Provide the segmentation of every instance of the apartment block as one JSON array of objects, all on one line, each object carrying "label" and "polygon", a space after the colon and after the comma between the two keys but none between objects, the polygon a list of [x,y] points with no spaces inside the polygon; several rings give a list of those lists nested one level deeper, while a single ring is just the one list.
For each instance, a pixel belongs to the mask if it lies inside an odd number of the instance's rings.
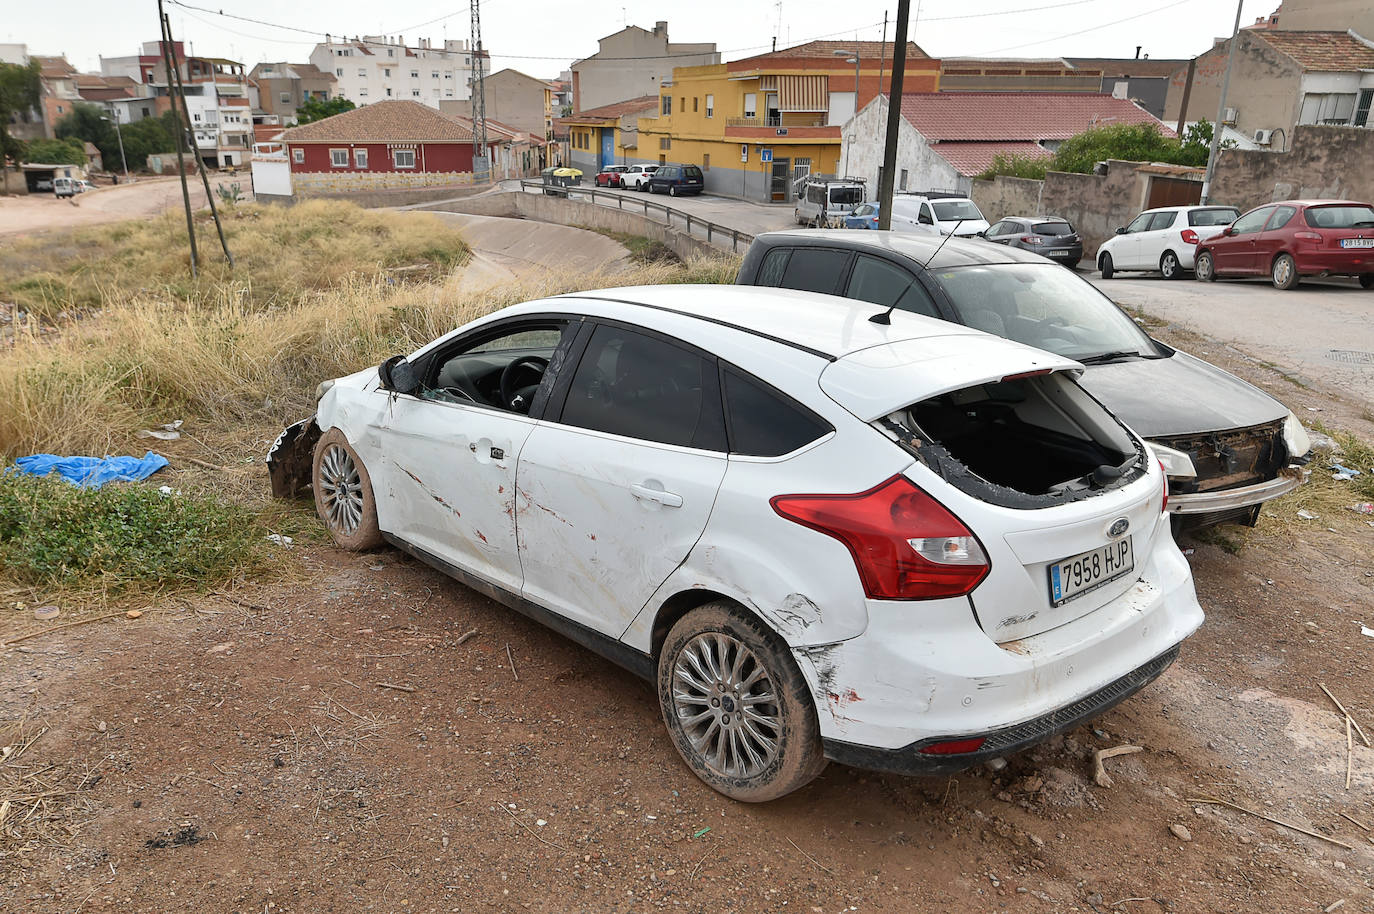
[{"label": "apartment block", "polygon": [[309,57],[309,63],[335,79],[334,95],[349,99],[359,106],[386,100],[403,100],[419,102],[437,110],[441,101],[470,99],[470,83],[474,70],[474,56],[467,40],[447,40],[437,47],[428,39],[421,39],[417,45],[407,45],[402,36],[369,36],[336,39],[326,34],[326,41],[317,45]]}]

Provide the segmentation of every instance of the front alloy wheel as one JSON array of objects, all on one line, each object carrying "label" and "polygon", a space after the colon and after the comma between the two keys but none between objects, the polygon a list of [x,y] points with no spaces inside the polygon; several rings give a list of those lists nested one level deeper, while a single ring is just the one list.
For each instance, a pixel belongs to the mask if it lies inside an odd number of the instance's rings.
[{"label": "front alloy wheel", "polygon": [[1209,252],[1204,251],[1198,254],[1195,261],[1195,277],[1198,281],[1207,282],[1215,281],[1216,277],[1213,255]]},{"label": "front alloy wheel", "polygon": [[317,512],[336,544],[343,548],[356,551],[374,548],[382,544],[370,478],[361,461],[341,431],[336,428],[323,433],[315,448],[312,480]]},{"label": "front alloy wheel", "polygon": [[1278,256],[1273,262],[1271,269],[1271,279],[1274,287],[1280,290],[1289,290],[1297,286],[1299,281],[1299,274],[1292,256],[1285,253]]},{"label": "front alloy wheel", "polygon": [[661,708],[675,747],[700,779],[724,795],[746,802],[769,801],[800,788],[817,776],[826,765],[810,690],[790,653],[776,633],[735,605],[719,601],[694,610],[672,627],[659,653],[657,678]]}]

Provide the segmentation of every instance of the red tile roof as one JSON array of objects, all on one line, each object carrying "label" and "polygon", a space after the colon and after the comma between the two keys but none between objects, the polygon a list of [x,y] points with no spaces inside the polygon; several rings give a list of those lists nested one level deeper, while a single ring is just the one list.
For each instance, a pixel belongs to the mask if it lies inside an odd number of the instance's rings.
[{"label": "red tile roof", "polygon": [[933,142],[975,141],[1029,142],[1051,139],[1066,139],[1091,127],[1112,124],[1155,124],[1165,136],[1176,136],[1175,132],[1135,103],[1103,94],[1044,92],[1014,93],[916,93],[904,95],[901,102],[901,113],[926,139]]},{"label": "red tile roof", "polygon": [[606,123],[618,120],[622,115],[650,110],[657,110],[660,104],[658,95],[648,95],[579,112],[562,119],[567,122],[580,124],[588,122]]},{"label": "red tile roof", "polygon": [[1347,32],[1327,31],[1291,31],[1266,29],[1251,32],[1253,36],[1267,43],[1294,60],[1306,70],[1340,72],[1374,69],[1374,47]]},{"label": "red tile roof", "polygon": [[75,68],[62,56],[43,56],[33,55],[30,59],[39,63],[41,77],[49,79],[56,78],[67,78],[76,74]]},{"label": "red tile roof", "polygon": [[461,120],[444,114],[421,103],[407,100],[393,100],[374,103],[312,123],[288,129],[283,132],[282,139],[288,143],[321,142],[472,142],[473,136],[470,127]]},{"label": "red tile roof", "polygon": [[930,148],[956,168],[959,173],[966,176],[974,176],[981,173],[991,166],[996,156],[1042,158],[1051,155],[1047,150],[1033,142],[939,142]]}]

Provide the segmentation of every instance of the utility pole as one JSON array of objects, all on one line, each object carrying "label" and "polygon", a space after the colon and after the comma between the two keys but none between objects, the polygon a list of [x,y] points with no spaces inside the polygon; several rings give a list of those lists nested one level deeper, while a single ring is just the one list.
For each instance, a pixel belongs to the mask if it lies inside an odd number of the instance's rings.
[{"label": "utility pole", "polygon": [[890,230],[897,147],[901,116],[900,112],[903,89],[910,0],[899,0],[894,36],[894,64],[891,80],[888,105],[884,153],[879,192],[879,230]]},{"label": "utility pole", "polygon": [[[185,130],[177,131],[177,160],[186,219],[190,252],[191,273],[193,278],[197,276],[198,258],[193,218],[188,189],[183,151],[186,139]],[[172,102],[172,110],[176,111],[174,74],[166,18],[163,8],[162,0],[157,0],[163,60],[167,75],[167,82],[169,98]]]},{"label": "utility pole", "polygon": [[108,110],[115,126],[121,157],[121,163],[125,179],[126,185],[130,183],[130,179],[127,167],[127,161],[122,141],[122,132],[120,126],[120,121],[117,107],[112,104]]},{"label": "utility pole", "polygon": [[1229,47],[1226,69],[1224,73],[1216,122],[1214,124],[1213,135],[1203,185],[1201,190],[1200,203],[1204,205],[1210,202],[1210,191],[1215,172],[1224,126],[1225,112],[1231,74],[1237,46],[1244,0],[1238,0],[1235,21]]},{"label": "utility pole", "polygon": [[[191,127],[192,122],[183,84],[177,67],[179,62],[172,43],[172,36],[169,17],[164,16],[164,33],[177,83],[177,93],[180,97],[182,110],[185,115],[185,124],[184,131],[195,149],[194,133]],[[199,171],[222,249],[232,269],[234,260],[229,250],[212,192],[208,180],[208,175],[203,163],[200,163]],[[218,103],[218,93],[216,88],[216,98]],[[199,160],[198,148],[196,154]]]},{"label": "utility pole", "polygon": [[491,173],[490,169],[486,114],[485,109],[485,95],[480,15],[480,0],[470,0],[471,36],[473,59],[476,69],[476,75],[471,104],[473,127],[473,160],[474,182],[485,181]]},{"label": "utility pole", "polygon": [[1188,110],[1196,69],[1196,58],[1189,61],[1185,84],[1181,101],[1178,121],[1176,131],[1180,139],[1184,136]]}]

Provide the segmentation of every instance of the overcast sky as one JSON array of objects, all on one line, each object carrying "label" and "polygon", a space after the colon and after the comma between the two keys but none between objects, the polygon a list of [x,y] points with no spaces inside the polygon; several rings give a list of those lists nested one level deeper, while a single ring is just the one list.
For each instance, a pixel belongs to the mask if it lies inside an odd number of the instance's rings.
[{"label": "overcast sky", "polygon": [[[549,0],[484,0],[481,9],[484,43],[493,55],[495,68],[512,67],[540,77],[554,77],[574,59],[595,53],[597,39],[620,29],[626,23],[651,29],[657,19],[667,19],[672,41],[713,42],[729,61],[767,50],[775,34],[780,47],[817,38],[880,40],[885,11],[895,20],[896,0],[806,0],[696,0],[688,4],[636,2],[572,3]],[[1190,58],[1209,48],[1214,37],[1231,34],[1237,0],[1041,0],[912,0],[913,38],[932,56],[1082,56],[1133,57],[1138,44],[1150,57]],[[394,7],[356,0],[281,2],[277,0],[186,0],[187,4],[264,21],[269,26],[169,4],[175,37],[189,41],[198,55],[231,57],[250,65],[265,60],[304,61],[323,33],[401,35],[412,45],[417,38],[466,38],[470,32],[469,6],[450,0],[426,0]],[[55,13],[43,3],[1,0],[0,42],[28,44],[30,54],[65,54],[77,69],[97,71],[100,57],[135,54],[141,42],[158,37],[155,0],[113,5],[107,0],[66,0]],[[1279,0],[1245,0],[1242,26],[1274,11]]]}]

